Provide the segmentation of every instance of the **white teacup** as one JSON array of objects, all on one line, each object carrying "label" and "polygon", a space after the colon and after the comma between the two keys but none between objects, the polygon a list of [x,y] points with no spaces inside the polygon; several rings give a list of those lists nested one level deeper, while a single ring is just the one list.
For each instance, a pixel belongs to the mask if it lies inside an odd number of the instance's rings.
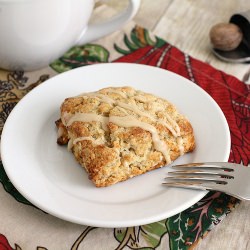
[{"label": "white teacup", "polygon": [[61,56],[69,49],[73,46],[87,43],[104,36],[118,29],[135,15],[140,5],[140,0],[130,0],[128,8],[114,18],[103,23],[88,26],[88,22],[92,13],[95,1],[93,0],[0,0],[0,68],[11,70],[24,70],[28,71],[38,69],[47,66],[53,61]]}]

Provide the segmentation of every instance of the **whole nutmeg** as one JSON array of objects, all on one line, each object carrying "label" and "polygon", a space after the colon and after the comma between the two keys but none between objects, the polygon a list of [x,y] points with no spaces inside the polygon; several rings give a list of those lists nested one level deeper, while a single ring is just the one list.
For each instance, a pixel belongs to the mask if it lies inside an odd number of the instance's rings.
[{"label": "whole nutmeg", "polygon": [[210,36],[210,40],[214,48],[219,49],[225,51],[230,51],[238,47],[241,42],[243,38],[243,34],[241,30],[236,24],[230,23],[219,23],[212,27],[209,34]]}]

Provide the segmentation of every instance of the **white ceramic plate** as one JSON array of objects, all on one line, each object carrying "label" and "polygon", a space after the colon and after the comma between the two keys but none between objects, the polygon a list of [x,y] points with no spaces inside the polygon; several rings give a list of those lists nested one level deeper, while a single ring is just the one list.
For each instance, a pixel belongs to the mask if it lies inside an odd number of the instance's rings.
[{"label": "white ceramic plate", "polygon": [[230,138],[228,126],[222,111],[210,96],[193,83],[173,73],[154,67],[134,64],[118,63],[111,63],[83,67],[61,74],[46,81],[26,95],[18,104],[11,113],[5,124],[2,136],[1,151],[4,167],[11,181],[24,197],[41,209],[55,216],[72,222],[99,227],[120,227],[140,225],[158,221],[176,214],[191,206],[202,198],[207,192],[170,188],[166,188],[161,184],[168,170],[168,166],[106,188],[97,188],[89,181],[86,173],[75,160],[72,153],[68,152],[66,147],[58,146],[56,142],[57,134],[54,122],[59,118],[59,109],[61,104],[66,97],[74,96],[83,92],[94,91],[107,86],[132,86],[143,91],[148,92],[167,99],[175,104],[181,112],[188,117],[194,128],[197,145],[196,150],[178,159],[175,163],[181,163],[205,161],[227,161],[230,149]]}]

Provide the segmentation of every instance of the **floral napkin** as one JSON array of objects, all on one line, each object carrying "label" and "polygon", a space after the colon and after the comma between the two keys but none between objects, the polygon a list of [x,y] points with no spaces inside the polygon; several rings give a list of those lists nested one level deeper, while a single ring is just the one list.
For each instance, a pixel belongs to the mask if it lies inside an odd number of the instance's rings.
[{"label": "floral napkin", "polygon": [[[225,115],[229,125],[232,143],[229,161],[248,165],[250,161],[250,132],[249,128],[250,106],[250,86],[245,84],[234,77],[224,73],[207,64],[193,58],[178,49],[162,39],[153,35],[149,31],[130,22],[123,29],[93,43],[71,49],[47,68],[33,72],[14,72],[0,71],[0,132],[12,109],[24,95],[47,79],[55,75],[81,66],[106,62],[125,62],[150,65],[174,72],[188,79],[202,88],[218,103]],[[168,219],[146,225],[126,228],[116,228],[112,229],[98,228],[70,223],[54,217],[35,207],[18,192],[9,180],[1,163],[0,168],[0,217],[0,250],[24,250],[35,249],[39,250],[84,249],[171,249],[191,249],[211,230],[235,208],[239,201],[234,198],[219,192],[210,192],[201,200],[188,209]]]}]

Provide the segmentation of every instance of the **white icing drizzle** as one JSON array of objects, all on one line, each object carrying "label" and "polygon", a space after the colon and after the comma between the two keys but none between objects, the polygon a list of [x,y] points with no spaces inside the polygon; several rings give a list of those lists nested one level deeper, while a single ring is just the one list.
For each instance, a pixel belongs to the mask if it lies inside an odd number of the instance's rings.
[{"label": "white icing drizzle", "polygon": [[155,122],[161,124],[169,129],[170,131],[173,135],[175,137],[179,136],[179,133],[174,130],[172,126],[162,120],[157,119],[151,115],[147,113],[140,110],[136,105],[130,104],[125,103],[117,101],[119,102],[117,102],[118,106],[119,106],[132,111],[139,115],[144,116],[149,118]]},{"label": "white icing drizzle", "polygon": [[70,118],[71,116],[72,118],[72,114],[67,112],[64,112],[61,116],[61,120],[64,126],[67,126],[67,123]]},{"label": "white icing drizzle", "polygon": [[[88,93],[83,93],[77,96],[78,97],[92,96],[100,99],[104,102],[111,104],[114,104],[121,107],[132,111],[139,115],[144,116],[149,118],[155,122],[159,123],[168,128],[175,138],[176,137],[180,136],[180,129],[177,123],[167,114],[164,115],[169,123],[169,124],[162,120],[158,119],[156,119],[153,115],[147,114],[149,113],[144,112],[137,107],[137,105],[124,103],[125,102],[119,101],[113,100],[113,99],[103,94],[101,94],[97,92],[92,92]],[[124,97],[124,98],[128,98],[127,97],[123,92],[116,90],[107,90],[106,94],[107,93],[116,93]],[[146,102],[146,100],[143,101]]]},{"label": "white icing drizzle", "polygon": [[71,138],[68,142],[67,148],[69,152],[73,146],[73,139]]},{"label": "white icing drizzle", "polygon": [[[164,121],[160,120],[158,122],[167,127],[175,137],[180,136],[180,129],[178,125],[175,120],[174,120],[166,113],[164,114],[167,120],[170,124],[170,126],[166,123]],[[134,99],[140,101],[144,103],[148,103],[149,101],[144,96],[140,95],[136,96],[135,95]],[[165,109],[161,110],[161,111],[165,111],[163,110]]]},{"label": "white icing drizzle", "polygon": [[138,95],[134,97],[134,99],[144,103],[147,103],[148,101],[146,97],[141,95]]},{"label": "white icing drizzle", "polygon": [[[93,121],[100,122],[102,127],[106,131],[108,131],[107,123],[111,122],[122,127],[139,127],[151,133],[153,142],[155,149],[162,153],[166,160],[167,164],[171,162],[168,146],[164,141],[160,139],[157,129],[152,125],[148,123],[139,120],[131,115],[127,115],[123,117],[118,116],[114,116],[106,117],[92,113],[78,113],[72,114],[68,113],[64,113],[62,117],[62,121],[65,126],[70,126],[73,122],[77,121],[84,122],[91,122]],[[119,90],[106,90],[104,95],[98,92],[82,93],[76,97],[83,97],[92,96],[99,99],[103,102],[123,108],[127,110],[130,110],[139,115],[150,118],[154,122],[162,125],[168,128],[172,135],[176,138],[180,153],[182,156],[184,153],[183,139],[180,135],[180,128],[176,122],[168,114],[164,114],[168,122],[168,123],[163,120],[154,117],[154,116],[139,109],[137,105],[133,104],[129,104],[122,101],[121,100],[117,101],[111,98],[105,94],[108,93],[114,93],[118,94],[127,100],[127,95]],[[80,137],[73,140],[71,138],[68,143],[68,149],[72,149],[73,145],[80,141],[85,140],[90,140],[97,144],[99,144],[98,140],[96,140],[91,137]],[[142,96],[135,96],[134,99],[139,100],[144,102],[148,102],[148,100]],[[61,133],[61,131],[57,133]]]},{"label": "white icing drizzle", "polygon": [[[180,136],[180,129],[177,123],[167,114],[165,114],[165,116],[170,124],[169,124],[162,120],[158,119],[156,119],[153,115],[147,114],[149,113],[144,112],[137,107],[137,105],[131,104],[126,103],[121,101],[116,101],[109,97],[105,95],[94,92],[90,92],[92,93],[84,93],[78,96],[78,97],[93,96],[100,98],[102,101],[110,104],[114,104],[125,109],[131,110],[132,111],[139,115],[148,117],[149,118],[155,122],[159,123],[168,128],[171,133],[172,133],[174,137]],[[119,92],[121,91],[117,91],[115,92]]]},{"label": "white icing drizzle", "polygon": [[110,98],[105,95],[107,93],[114,93],[119,95],[124,98],[128,98],[128,95],[127,97],[126,93],[123,92],[116,89],[106,89],[105,92],[105,94],[103,94],[99,92],[93,92],[83,93],[79,95],[75,96],[78,97],[90,96],[101,97],[105,97],[103,98],[107,97],[110,100],[114,101],[114,100]]},{"label": "white icing drizzle", "polygon": [[93,142],[94,144],[99,145],[104,144],[104,141],[101,139],[94,139],[93,137],[87,136],[83,136],[85,137],[79,137],[73,140],[74,139],[70,139],[69,143],[68,144],[68,150],[70,150],[73,146],[74,145],[78,142],[85,140],[88,140]]},{"label": "white icing drizzle", "polygon": [[94,139],[93,137],[87,136],[83,136],[85,137],[81,137],[74,139],[73,144],[74,145],[78,142],[83,140],[87,140],[91,141],[97,145],[103,144],[104,142],[103,140],[99,138],[100,139]]},{"label": "white icing drizzle", "polygon": [[128,110],[130,110],[139,115],[144,116],[151,118],[152,116],[147,113],[144,112],[140,110],[137,106],[133,104],[129,104],[119,101],[116,102],[116,103],[118,106]]},{"label": "white icing drizzle", "polygon": [[151,133],[153,142],[155,149],[161,152],[164,156],[167,162],[168,163],[172,162],[171,161],[169,153],[169,150],[166,144],[163,140],[161,140],[157,131],[155,127],[147,123],[143,122],[140,121],[132,116],[126,116],[122,117],[114,116],[110,116],[109,118],[109,122],[111,122],[119,126],[124,127],[139,127]]},{"label": "white icing drizzle", "polygon": [[181,155],[185,154],[184,153],[183,139],[181,136],[177,138],[177,143],[179,148],[180,154]]},{"label": "white icing drizzle", "polygon": [[92,93],[88,93],[78,96],[80,97],[91,96],[96,97],[100,99],[104,102],[112,105],[113,104],[115,103],[115,100],[114,100],[103,94],[102,94],[95,92],[90,92]]},{"label": "white icing drizzle", "polygon": [[64,131],[62,127],[59,127],[57,133],[57,138],[60,138],[64,133]]},{"label": "white icing drizzle", "polygon": [[92,121],[100,122],[102,124],[102,128],[106,131],[108,130],[107,125],[109,118],[107,117],[101,116],[103,115],[99,115],[92,113],[74,113],[76,114],[72,114],[72,115],[66,123],[66,126],[70,126],[73,122],[79,121],[84,122],[94,122]]},{"label": "white icing drizzle", "polygon": [[119,95],[123,97],[124,98],[128,98],[127,94],[123,92],[116,89],[109,89],[105,90],[106,92],[104,93],[114,93]]},{"label": "white icing drizzle", "polygon": [[170,124],[171,124],[176,132],[176,136],[180,136],[180,128],[176,122],[166,113],[165,112],[165,116]]}]

